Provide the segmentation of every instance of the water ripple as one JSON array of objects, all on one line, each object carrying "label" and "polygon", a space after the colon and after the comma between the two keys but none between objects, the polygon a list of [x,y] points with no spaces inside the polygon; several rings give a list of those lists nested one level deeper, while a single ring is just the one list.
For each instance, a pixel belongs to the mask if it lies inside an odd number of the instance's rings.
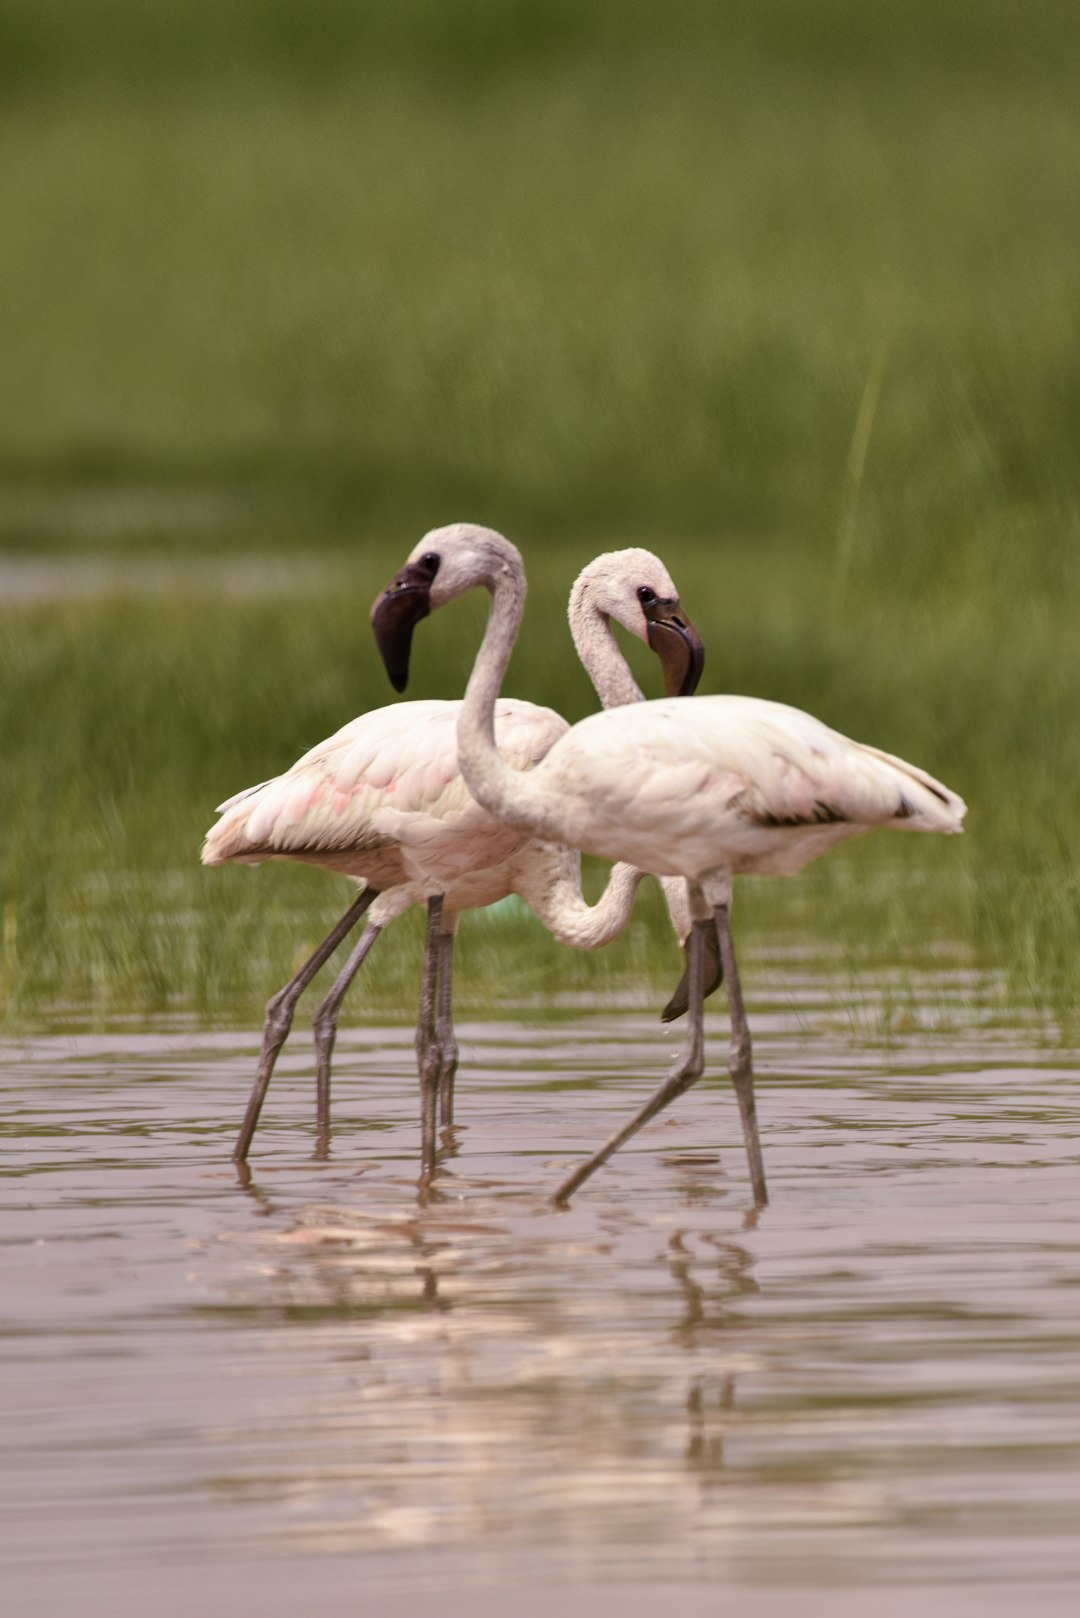
[{"label": "water ripple", "polygon": [[154,1588],[163,1570],[231,1567],[324,1567],[343,1557],[372,1588],[424,1591],[437,1567],[453,1567],[459,1587],[577,1581],[721,1581],[746,1593],[795,1584],[828,1600],[853,1582],[1024,1591],[1076,1584],[1080,1568],[1080,1214],[1075,1054],[1043,1045],[1034,1024],[1002,1029],[966,996],[967,1021],[945,1035],[917,1025],[873,1048],[831,1018],[826,986],[808,976],[756,1017],[762,1125],[773,1205],[751,1209],[733,1102],[720,1077],[701,1084],[611,1163],[565,1212],[546,1201],[556,1180],[656,1083],[674,1042],[637,1011],[591,1010],[463,1024],[458,1133],[431,1198],[416,1198],[416,1081],[408,1029],[355,1028],[339,1040],[332,1158],[312,1160],[310,1052],[299,1029],[281,1064],[244,1188],[226,1162],[256,1052],[254,1037],[177,1031],[11,1040],[0,1048],[5,1103],[3,1362],[17,1397],[3,1431],[4,1575],[26,1614],[45,1613],[65,1578],[105,1588],[117,1566]]}]

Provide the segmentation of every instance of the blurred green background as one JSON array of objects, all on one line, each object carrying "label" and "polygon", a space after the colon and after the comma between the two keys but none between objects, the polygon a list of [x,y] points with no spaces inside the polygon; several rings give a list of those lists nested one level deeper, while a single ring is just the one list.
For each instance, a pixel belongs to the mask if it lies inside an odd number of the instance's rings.
[{"label": "blurred green background", "polygon": [[[1080,10],[1062,0],[590,0],[63,0],[8,0],[0,14],[0,757],[0,1000],[12,1025],[188,1012],[249,1022],[348,897],[340,882],[311,870],[202,871],[197,850],[216,801],[279,770],[349,716],[392,699],[368,640],[369,601],[425,529],[464,516],[503,528],[525,552],[532,593],[508,688],[577,717],[591,705],[562,620],[570,579],[598,549],[638,542],[662,552],[710,649],[704,687],[788,699],[941,775],[971,803],[963,840],[878,838],[839,852],[792,883],[743,884],[737,922],[749,959],[810,948],[852,985],[871,962],[903,973],[941,961],[1069,1028],[1078,984],[1076,625],[1080,563]],[[662,993],[679,964],[654,900],[625,939],[598,957],[567,957],[526,918],[504,911],[463,925],[460,996],[483,1009],[505,980],[519,996],[574,984]],[[411,695],[459,695],[483,624],[478,600],[423,626]],[[420,927],[408,921],[376,952],[358,1005],[408,1015],[415,995]]]}]

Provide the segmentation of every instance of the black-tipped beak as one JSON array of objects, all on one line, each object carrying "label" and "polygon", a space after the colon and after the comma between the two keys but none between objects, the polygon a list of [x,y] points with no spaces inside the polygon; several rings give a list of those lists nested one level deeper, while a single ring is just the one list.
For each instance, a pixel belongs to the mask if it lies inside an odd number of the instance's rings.
[{"label": "black-tipped beak", "polygon": [[[708,998],[723,982],[723,971],[717,932],[714,923],[708,927],[705,938],[705,979],[702,998]],[[661,1020],[666,1023],[677,1019],[686,1013],[689,1003],[689,950],[684,944],[684,951],[687,956],[687,968],[669,1001],[661,1013]]]},{"label": "black-tipped beak", "polygon": [[373,605],[371,619],[375,639],[390,681],[397,692],[403,692],[407,686],[412,637],[416,624],[430,612],[431,570],[418,563],[410,563],[397,574]]},{"label": "black-tipped beak", "polygon": [[676,599],[656,599],[642,608],[648,623],[647,642],[660,659],[664,674],[665,688],[667,696],[690,696],[695,692],[704,668],[704,647],[699,635]]}]

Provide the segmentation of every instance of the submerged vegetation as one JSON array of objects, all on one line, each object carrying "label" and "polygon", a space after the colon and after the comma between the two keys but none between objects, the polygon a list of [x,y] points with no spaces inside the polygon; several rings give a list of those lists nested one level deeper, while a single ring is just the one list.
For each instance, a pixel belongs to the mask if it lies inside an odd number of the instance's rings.
[{"label": "submerged vegetation", "polygon": [[[199,0],[169,13],[120,0],[39,0],[7,7],[1,46],[0,295],[8,316],[0,426],[0,544],[10,561],[113,557],[112,590],[0,602],[0,999],[13,1021],[187,1010],[247,1020],[348,899],[347,886],[308,869],[202,871],[197,848],[217,800],[278,770],[354,713],[392,699],[367,638],[369,601],[423,529],[463,515],[503,528],[524,550],[532,592],[510,688],[578,717],[590,704],[562,619],[570,578],[601,547],[641,542],[663,554],[709,647],[704,688],[776,696],[937,772],[970,801],[964,839],[878,837],[839,851],[792,882],[744,883],[736,921],[749,954],[809,946],[845,966],[923,964],[939,950],[1070,1020],[1080,985],[1080,898],[1075,867],[1080,578],[1080,217],[1080,14],[1063,3],[904,5],[758,3],[410,4]],[[680,963],[654,897],[629,935],[599,957],[569,957],[512,906],[462,924],[462,1003],[573,986],[665,992]],[[459,695],[480,634],[479,601],[439,616],[419,645],[413,695]],[[375,952],[354,1004],[406,1009],[414,993],[421,938],[416,919]],[[224,593],[215,570],[247,552],[255,585],[271,551],[295,569],[288,587]],[[172,589],[146,593],[136,567],[167,557]]]}]

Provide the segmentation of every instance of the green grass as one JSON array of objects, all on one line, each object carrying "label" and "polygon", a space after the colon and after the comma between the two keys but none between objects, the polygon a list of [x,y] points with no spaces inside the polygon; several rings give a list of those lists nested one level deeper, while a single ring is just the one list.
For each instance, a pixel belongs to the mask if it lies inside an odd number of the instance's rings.
[{"label": "green grass", "polygon": [[1068,0],[1031,0],[1021,17],[1010,0],[878,0],[872,8],[838,0],[705,0],[592,0],[588,7],[566,0],[370,0],[360,7],[351,0],[191,0],[182,8],[162,8],[150,0],[7,0],[2,21],[0,74],[9,93],[35,94],[43,84],[67,85],[90,78],[106,83],[213,84],[259,81],[313,86],[370,73],[406,71],[436,85],[481,86],[511,76],[537,77],[590,55],[617,66],[629,60],[699,57],[743,69],[773,63],[795,68],[828,85],[856,73],[874,83],[917,74],[994,84],[1024,78],[1059,82],[1077,71],[1067,48],[1077,21]]},{"label": "green grass", "polygon": [[[56,1007],[101,1017],[194,1009],[217,1020],[248,1019],[346,903],[346,885],[320,873],[283,867],[205,871],[196,864],[199,842],[220,797],[279,770],[348,716],[391,698],[367,637],[368,565],[328,564],[325,593],[255,601],[184,597],[54,603],[8,611],[4,620],[0,737],[6,760],[3,993],[14,1019],[31,1024]],[[1068,1022],[1076,995],[1080,918],[1070,846],[1075,816],[1061,787],[1079,765],[1073,698],[1080,660],[1067,614],[1051,605],[993,622],[957,624],[942,606],[897,598],[851,620],[831,617],[828,587],[811,567],[749,550],[727,558],[719,580],[711,549],[690,547],[676,567],[684,597],[711,647],[705,689],[737,689],[799,702],[850,733],[872,739],[940,772],[971,801],[972,817],[964,839],[880,837],[838,852],[796,880],[743,883],[737,919],[744,946],[760,956],[810,944],[820,960],[854,976],[874,964],[911,969],[943,957],[978,971],[1005,971],[1019,1000],[1047,1005]],[[637,986],[660,997],[680,965],[655,898],[627,939],[599,955],[568,958],[530,919],[504,913],[464,923],[459,984],[463,1004],[482,1007],[501,984],[517,995],[542,995],[559,986]],[[575,670],[559,598],[585,550],[568,546],[536,560],[526,631],[511,668],[510,688],[578,716],[590,707],[583,676]],[[462,604],[420,628],[412,696],[461,687],[482,623],[478,604]],[[363,1003],[385,1012],[412,1005],[421,944],[418,921],[375,953]]]},{"label": "green grass", "polygon": [[[549,649],[569,578],[606,544],[649,543],[667,558],[710,646],[706,687],[779,696],[941,773],[972,804],[964,840],[881,838],[839,853],[794,882],[743,885],[739,935],[761,952],[818,927],[833,961],[916,963],[944,941],[975,969],[1006,969],[1015,994],[1074,1018],[1080,925],[1074,869],[1080,440],[1080,13],[1065,4],[696,3],[331,3],[199,0],[172,10],[128,0],[24,0],[0,22],[0,305],[6,312],[0,416],[0,548],[29,557],[171,558],[173,594],[0,605],[0,992],[12,1020],[186,1010],[247,1020],[343,903],[340,885],[310,870],[201,871],[196,852],[214,802],[277,770],[351,714],[389,699],[365,626],[371,596],[425,527],[465,515],[503,527],[525,551],[533,592],[511,689],[579,716],[589,706],[582,676]],[[526,993],[565,982],[565,956],[524,919],[502,913],[463,930],[461,995],[483,1005],[497,965]],[[627,941],[573,966],[583,983],[664,985],[676,966],[655,902]],[[482,621],[475,602],[422,629],[415,695],[460,693]],[[314,570],[311,590],[243,600],[201,584],[196,562],[274,551]],[[399,1010],[414,992],[419,930],[371,959],[369,1003]]]},{"label": "green grass", "polygon": [[[53,7],[58,63],[4,103],[0,301],[7,312],[0,422],[0,532],[10,544],[148,538],[220,544],[371,536],[467,510],[531,533],[641,531],[832,540],[854,423],[868,380],[883,366],[858,515],[916,561],[978,525],[1074,507],[1080,386],[1074,316],[1080,293],[1080,113],[1068,63],[1080,60],[1080,22],[1062,6],[1054,63],[1035,53],[1038,19],[1005,6],[889,7],[892,28],[867,32],[855,3],[820,8],[816,25],[787,4],[728,8],[729,26],[708,26],[709,8],[685,5],[648,44],[645,5],[616,53],[611,22],[576,45],[550,20],[551,56],[507,37],[478,78],[423,29],[387,22],[382,52],[346,51],[340,72],[314,81],[251,21],[257,7],[226,8],[222,18],[250,27],[251,57],[223,51],[216,77],[190,53],[216,36],[205,6],[157,31],[114,0],[93,46]],[[463,42],[492,22],[499,8],[475,1],[460,12]],[[60,73],[74,41],[85,46],[86,71]]]}]

